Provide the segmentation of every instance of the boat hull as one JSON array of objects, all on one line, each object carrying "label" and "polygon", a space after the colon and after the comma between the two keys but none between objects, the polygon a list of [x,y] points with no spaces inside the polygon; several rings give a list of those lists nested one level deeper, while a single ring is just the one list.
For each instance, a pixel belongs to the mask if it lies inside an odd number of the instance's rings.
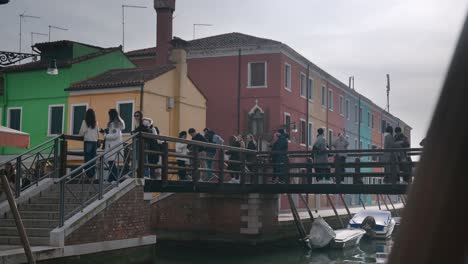
[{"label": "boat hull", "polygon": [[365,234],[365,231],[360,229],[342,229],[338,230],[335,230],[336,235],[335,239],[332,240],[329,245],[332,248],[340,249],[353,247],[357,246],[362,238]]}]

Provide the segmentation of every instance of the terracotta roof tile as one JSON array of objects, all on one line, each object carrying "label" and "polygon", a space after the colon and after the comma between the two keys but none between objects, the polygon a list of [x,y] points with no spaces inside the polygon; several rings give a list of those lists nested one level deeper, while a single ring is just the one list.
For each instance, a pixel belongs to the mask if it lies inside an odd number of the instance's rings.
[{"label": "terracotta roof tile", "polygon": [[73,84],[65,90],[70,91],[88,90],[92,89],[107,88],[111,88],[133,86],[138,86],[144,84],[144,82],[151,80],[175,68],[175,65],[164,65],[153,67],[141,68],[121,69],[111,70],[99,75],[89,79]]}]

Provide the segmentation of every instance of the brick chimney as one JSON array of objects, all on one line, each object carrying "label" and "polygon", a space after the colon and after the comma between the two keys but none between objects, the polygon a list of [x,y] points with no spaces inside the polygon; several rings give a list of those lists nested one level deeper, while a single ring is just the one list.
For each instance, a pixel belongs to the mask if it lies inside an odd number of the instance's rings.
[{"label": "brick chimney", "polygon": [[157,15],[157,30],[156,53],[156,64],[158,65],[169,64],[169,59],[171,46],[172,34],[172,23],[173,13],[175,9],[175,0],[154,0],[154,7],[156,11]]}]

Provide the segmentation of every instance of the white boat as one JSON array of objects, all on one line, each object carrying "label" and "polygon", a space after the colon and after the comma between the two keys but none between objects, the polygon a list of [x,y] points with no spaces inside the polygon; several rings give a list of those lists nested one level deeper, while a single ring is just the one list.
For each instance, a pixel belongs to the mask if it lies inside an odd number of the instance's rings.
[{"label": "white boat", "polygon": [[372,238],[387,238],[391,236],[395,227],[395,220],[391,217],[391,212],[387,211],[377,210],[362,210],[353,216],[353,218],[349,221],[348,228],[361,228],[366,231],[366,235]]},{"label": "white boat", "polygon": [[342,229],[334,230],[320,217],[316,217],[312,225],[309,235],[307,237],[308,243],[311,248],[323,248],[327,247],[336,248],[347,248],[357,246],[359,242],[365,233],[365,231],[361,229]]}]

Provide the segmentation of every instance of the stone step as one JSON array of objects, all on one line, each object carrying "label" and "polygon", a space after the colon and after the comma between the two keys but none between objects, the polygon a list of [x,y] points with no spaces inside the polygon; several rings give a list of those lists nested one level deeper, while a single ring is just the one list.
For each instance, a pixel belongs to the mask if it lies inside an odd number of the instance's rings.
[{"label": "stone step", "polygon": [[[42,219],[22,219],[23,225],[27,228],[54,228],[59,225],[58,224],[58,219],[56,220]],[[1,219],[1,223],[0,221],[2,227],[16,227],[16,224],[14,219]]]},{"label": "stone step", "polygon": [[[51,204],[43,203],[45,204],[39,203],[32,203],[30,204],[22,204],[18,207],[20,211],[58,211],[59,209],[59,204]],[[65,204],[65,210],[67,211],[71,211],[80,206],[80,205],[76,203],[74,204]]]},{"label": "stone step", "polygon": [[[57,219],[59,218],[59,214],[58,211],[20,211],[20,214],[22,218],[29,219]],[[7,212],[9,213],[6,213],[6,219],[14,219],[13,215],[11,212]]]},{"label": "stone step", "polygon": [[[22,245],[21,240],[19,236],[0,236],[0,245]],[[36,246],[45,245],[49,245],[50,241],[50,238],[48,237],[28,237],[28,239],[31,245]]]},{"label": "stone step", "polygon": [[[59,204],[60,200],[59,198],[45,197],[37,197],[29,200],[29,204]],[[80,203],[80,201],[73,197],[66,197],[65,200],[65,204],[75,204]],[[23,203],[26,204],[28,203]]]},{"label": "stone step", "polygon": [[[26,228],[26,232],[29,238],[30,237],[49,237],[51,229],[53,228]],[[19,236],[18,232],[16,227],[0,227],[0,236]]]}]

